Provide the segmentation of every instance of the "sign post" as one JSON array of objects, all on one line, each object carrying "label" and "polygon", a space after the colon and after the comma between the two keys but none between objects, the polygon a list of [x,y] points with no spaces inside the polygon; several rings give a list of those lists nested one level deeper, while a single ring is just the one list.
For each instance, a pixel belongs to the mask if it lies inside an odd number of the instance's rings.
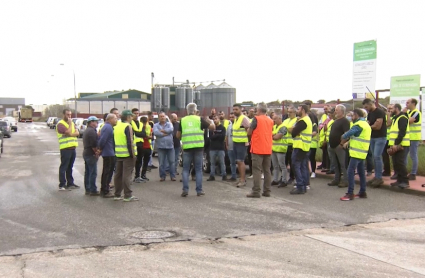
[{"label": "sign post", "polygon": [[370,95],[375,93],[376,71],[377,45],[376,40],[372,40],[363,42],[354,43],[353,58],[353,71],[352,88],[352,92],[353,100],[362,100],[366,98],[374,99],[374,96]]}]

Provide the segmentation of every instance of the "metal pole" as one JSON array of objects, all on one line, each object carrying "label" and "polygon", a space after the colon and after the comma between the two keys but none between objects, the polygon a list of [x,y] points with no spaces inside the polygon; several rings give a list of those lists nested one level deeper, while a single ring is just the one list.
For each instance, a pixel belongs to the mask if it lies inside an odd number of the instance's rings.
[{"label": "metal pole", "polygon": [[77,104],[76,89],[75,76],[75,72],[73,69],[74,83],[74,104],[75,114],[75,118],[77,118]]}]

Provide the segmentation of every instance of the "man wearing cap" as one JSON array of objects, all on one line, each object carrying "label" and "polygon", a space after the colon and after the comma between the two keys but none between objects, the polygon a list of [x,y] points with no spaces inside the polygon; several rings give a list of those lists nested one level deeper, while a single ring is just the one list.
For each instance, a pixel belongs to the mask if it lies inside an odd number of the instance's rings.
[{"label": "man wearing cap", "polygon": [[83,156],[85,163],[85,173],[84,177],[85,193],[87,195],[94,196],[98,196],[101,194],[97,190],[96,182],[97,174],[97,164],[99,156],[98,143],[98,135],[96,131],[98,124],[99,119],[94,116],[90,116],[87,121],[87,128],[83,134],[83,143],[84,147]]},{"label": "man wearing cap", "polygon": [[[138,201],[139,199],[132,195],[131,186],[132,172],[135,166],[135,162],[137,154],[137,150],[134,141],[133,129],[130,124],[133,118],[133,113],[129,110],[124,110],[121,115],[121,122],[118,122],[114,129],[114,135],[116,162],[116,170],[114,179],[115,189],[115,195],[114,200],[117,201],[122,200],[126,202]],[[120,196],[124,189],[124,197]]]},{"label": "man wearing cap", "polygon": [[100,193],[102,198],[111,198],[115,196],[110,192],[110,182],[111,182],[116,161],[115,153],[114,138],[114,132],[113,128],[117,125],[117,120],[116,115],[111,113],[106,116],[106,120],[99,138],[98,147],[101,153],[103,160],[103,168],[101,180],[101,188]]}]

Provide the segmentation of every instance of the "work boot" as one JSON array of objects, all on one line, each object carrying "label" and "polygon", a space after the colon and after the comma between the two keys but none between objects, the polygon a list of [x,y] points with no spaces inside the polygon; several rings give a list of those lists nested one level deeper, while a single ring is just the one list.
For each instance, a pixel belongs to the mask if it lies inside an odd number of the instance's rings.
[{"label": "work boot", "polygon": [[262,195],[264,197],[270,197],[271,196],[270,192],[263,192]]},{"label": "work boot", "polygon": [[373,182],[374,182],[376,178],[374,178],[366,182],[367,186],[371,186]]},{"label": "work boot", "polygon": [[277,181],[272,181],[271,186],[279,185],[279,182]]},{"label": "work boot", "polygon": [[215,177],[214,176],[210,176],[207,180],[208,181],[215,181]]},{"label": "work boot", "polygon": [[389,178],[392,180],[397,180],[397,174],[396,173]]},{"label": "work boot", "polygon": [[291,196],[292,195],[296,195],[305,194],[306,192],[307,191],[303,190],[297,188],[290,191]]},{"label": "work boot", "polygon": [[358,194],[354,195],[354,198],[367,198],[367,196],[366,192],[359,192]]},{"label": "work boot", "polygon": [[338,186],[339,188],[343,188],[348,187],[348,182],[346,181],[342,181],[344,182],[340,182]]},{"label": "work boot", "polygon": [[114,196],[114,194],[113,194],[110,192],[106,194],[102,193],[101,196],[103,198],[113,198]]},{"label": "work boot", "polygon": [[328,182],[328,186],[338,186],[340,182],[335,180],[332,180],[329,184]]},{"label": "work boot", "polygon": [[205,192],[203,191],[201,191],[197,193],[197,195],[198,197],[206,195],[205,194]]},{"label": "work boot", "polygon": [[379,187],[384,184],[384,182],[382,178],[375,178],[375,179],[371,184],[372,187],[375,188]]},{"label": "work boot", "polygon": [[188,196],[188,192],[183,191],[181,195],[181,197],[187,197]]},{"label": "work boot", "polygon": [[287,183],[283,181],[280,181],[278,187],[279,188],[286,187],[287,185]]},{"label": "work boot", "polygon": [[222,176],[222,181],[227,181],[227,176]]},{"label": "work boot", "polygon": [[408,183],[403,182],[399,184],[398,187],[402,189],[405,189],[410,187]]},{"label": "work boot", "polygon": [[248,198],[261,198],[260,194],[259,193],[251,192],[245,196]]},{"label": "work boot", "polygon": [[416,175],[414,174],[409,174],[408,178],[410,179],[408,180],[416,180]]},{"label": "work boot", "polygon": [[390,183],[391,188],[392,187],[399,186],[400,183],[397,181],[396,182]]}]

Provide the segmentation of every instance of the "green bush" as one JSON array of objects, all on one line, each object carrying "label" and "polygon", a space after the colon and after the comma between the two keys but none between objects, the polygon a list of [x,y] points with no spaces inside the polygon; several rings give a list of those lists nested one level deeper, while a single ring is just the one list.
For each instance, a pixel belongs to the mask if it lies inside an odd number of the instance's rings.
[{"label": "green bush", "polygon": [[[421,161],[425,161],[425,145],[423,144],[422,143],[419,147],[418,152],[418,159],[419,163],[418,166],[418,170],[417,175],[424,176],[425,176],[425,163],[421,163]],[[316,161],[322,162],[322,149],[318,148],[316,154]],[[410,158],[409,157],[407,167],[409,174],[410,172],[412,163]]]}]

